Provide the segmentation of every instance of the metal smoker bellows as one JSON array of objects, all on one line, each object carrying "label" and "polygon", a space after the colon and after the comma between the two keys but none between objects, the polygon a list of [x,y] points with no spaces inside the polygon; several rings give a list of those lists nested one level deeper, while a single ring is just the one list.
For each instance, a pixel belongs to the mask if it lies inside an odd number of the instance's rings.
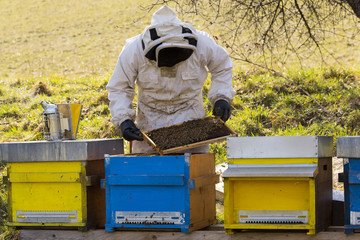
[{"label": "metal smoker bellows", "polygon": [[76,139],[80,118],[82,106],[81,104],[72,103],[62,104],[48,104],[42,100],[41,104],[44,110],[42,114],[43,116],[44,127],[43,130],[45,139],[50,141],[57,140],[72,139]]},{"label": "metal smoker bellows", "polygon": [[58,140],[63,138],[64,134],[62,130],[60,121],[61,115],[61,114],[58,110],[58,109],[57,105],[53,104],[48,104],[42,100],[41,104],[44,110],[42,114],[43,115],[44,129],[44,136],[46,140]]}]

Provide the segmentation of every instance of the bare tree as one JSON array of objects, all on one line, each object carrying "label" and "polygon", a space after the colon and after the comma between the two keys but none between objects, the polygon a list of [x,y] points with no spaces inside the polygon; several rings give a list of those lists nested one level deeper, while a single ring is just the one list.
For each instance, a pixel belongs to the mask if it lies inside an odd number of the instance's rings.
[{"label": "bare tree", "polygon": [[336,35],[342,39],[354,39],[360,30],[356,25],[360,17],[360,0],[206,0],[158,0],[157,2],[144,8],[149,11],[159,5],[172,4],[185,20],[191,19],[194,23],[201,19],[203,29],[212,32],[212,28],[217,30],[214,38],[227,48],[234,59],[250,62],[263,63],[272,68],[274,63],[285,63],[290,59],[296,59],[301,63],[316,53],[325,62],[324,56],[333,54],[327,47],[329,36]]}]

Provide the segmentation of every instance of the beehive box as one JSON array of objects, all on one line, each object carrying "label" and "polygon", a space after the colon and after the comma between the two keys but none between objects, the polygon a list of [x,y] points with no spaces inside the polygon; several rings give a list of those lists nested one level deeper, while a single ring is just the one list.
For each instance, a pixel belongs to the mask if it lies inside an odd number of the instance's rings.
[{"label": "beehive box", "polygon": [[91,139],[93,140],[59,141],[54,142],[48,141],[24,142],[6,143],[0,144],[0,159],[7,163],[8,206],[9,218],[8,225],[14,227],[77,227],[82,229],[91,228],[104,228],[105,222],[105,191],[100,188],[100,179],[105,178],[104,159],[104,154],[108,153],[113,154],[123,153],[123,143],[121,139]]},{"label": "beehive box", "polygon": [[183,232],[187,232],[206,227],[216,222],[215,203],[215,183],[219,181],[219,176],[215,174],[215,162],[213,154],[192,154],[186,153],[185,155],[153,156],[141,156],[133,155],[111,156],[107,157],[105,163],[106,175],[104,185],[106,189],[106,222],[105,231],[110,232],[117,230],[135,229],[140,230],[152,229],[163,230],[180,230]]},{"label": "beehive box", "polygon": [[253,137],[227,138],[227,155],[229,163],[228,169],[223,173],[224,181],[224,205],[225,229],[227,233],[233,233],[237,230],[246,229],[282,229],[305,230],[310,234],[326,229],[330,224],[331,220],[332,186],[332,137],[306,136],[284,136],[280,137]]},{"label": "beehive box", "polygon": [[345,222],[345,233],[348,234],[360,231],[360,137],[338,137],[337,140],[337,157],[343,158],[344,168],[344,188]]},{"label": "beehive box", "polygon": [[182,151],[191,148],[203,146],[208,144],[225,140],[228,136],[236,136],[236,133],[230,128],[218,117],[211,116],[206,118],[197,119],[178,124],[143,132],[143,135],[145,139],[153,148],[156,151],[161,155]]}]

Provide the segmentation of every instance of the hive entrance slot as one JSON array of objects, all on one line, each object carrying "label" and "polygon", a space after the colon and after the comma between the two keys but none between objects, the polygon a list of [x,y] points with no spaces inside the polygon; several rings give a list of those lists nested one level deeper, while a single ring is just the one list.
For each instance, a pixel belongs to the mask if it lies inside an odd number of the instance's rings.
[{"label": "hive entrance slot", "polygon": [[152,225],[169,225],[182,224],[184,223],[184,219],[183,215],[179,212],[116,212],[116,220],[115,218],[116,223],[121,224],[142,224],[147,225],[151,224]]},{"label": "hive entrance slot", "polygon": [[262,221],[246,221],[246,223],[257,224],[303,224],[303,222],[299,221],[278,221],[268,220],[264,220]]},{"label": "hive entrance slot", "polygon": [[254,210],[256,211],[239,211],[239,223],[260,224],[307,224],[308,222],[308,211],[274,211],[270,210],[262,211],[258,211]]}]

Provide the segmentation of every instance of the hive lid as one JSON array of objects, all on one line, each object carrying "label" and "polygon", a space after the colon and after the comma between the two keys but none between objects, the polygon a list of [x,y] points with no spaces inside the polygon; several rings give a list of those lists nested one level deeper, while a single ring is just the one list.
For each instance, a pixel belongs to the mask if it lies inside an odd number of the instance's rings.
[{"label": "hive lid", "polygon": [[236,133],[229,127],[218,117],[212,116],[188,121],[182,123],[169,126],[148,131],[142,132],[144,138],[153,148],[156,151],[161,155],[178,152],[189,149],[206,145],[211,143],[223,141],[230,136],[236,136]]},{"label": "hive lid", "polygon": [[317,168],[317,164],[285,164],[253,165],[241,164],[242,165],[233,164],[228,166],[228,169],[221,175],[224,177],[315,177]]},{"label": "hive lid", "polygon": [[344,158],[360,158],[360,137],[358,136],[351,136],[347,137],[338,137],[337,140],[337,157]]},{"label": "hive lid", "polygon": [[53,161],[80,161],[91,160],[104,159],[104,154],[120,154],[124,152],[123,147],[123,139],[84,139],[82,140],[49,141],[38,141],[20,142],[0,143],[0,160],[4,162],[30,162]]},{"label": "hive lid", "polygon": [[230,159],[243,159],[256,158],[308,158],[331,157],[333,154],[333,136],[269,136],[267,137],[231,137],[227,138],[227,157]]}]

